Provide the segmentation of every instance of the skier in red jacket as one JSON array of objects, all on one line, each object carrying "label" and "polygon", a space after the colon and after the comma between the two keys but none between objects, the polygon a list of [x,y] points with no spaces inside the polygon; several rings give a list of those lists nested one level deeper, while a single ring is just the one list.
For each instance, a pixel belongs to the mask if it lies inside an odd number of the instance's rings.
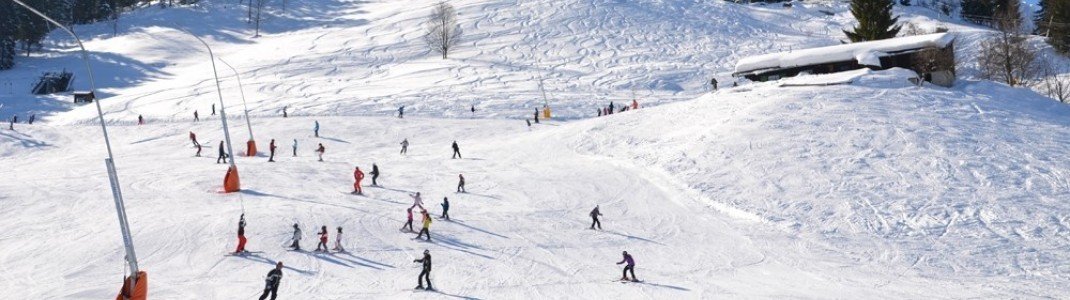
[{"label": "skier in red jacket", "polygon": [[360,167],[356,167],[354,173],[354,177],[355,181],[354,185],[354,189],[353,193],[356,194],[362,194],[361,182],[363,178],[364,180],[365,174],[358,168]]}]

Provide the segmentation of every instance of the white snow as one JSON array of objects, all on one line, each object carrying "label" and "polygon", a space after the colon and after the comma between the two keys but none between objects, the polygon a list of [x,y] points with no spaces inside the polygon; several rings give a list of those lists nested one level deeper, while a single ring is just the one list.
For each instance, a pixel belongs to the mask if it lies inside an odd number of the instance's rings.
[{"label": "white snow", "polygon": [[[679,0],[454,1],[471,37],[451,61],[437,59],[420,45],[420,23],[433,1],[291,1],[287,13],[273,9],[258,40],[243,21],[244,7],[207,0],[196,6],[164,9],[149,7],[128,14],[114,37],[108,24],[78,26],[91,51],[111,135],[140,265],[149,272],[152,299],[250,299],[259,295],[264,276],[276,260],[286,263],[280,299],[484,298],[489,299],[719,299],[723,298],[866,299],[1061,298],[1070,293],[1070,179],[1070,160],[1063,154],[1070,140],[1070,108],[1025,90],[967,78],[951,88],[910,85],[908,70],[855,71],[724,88],[735,60],[748,55],[834,44],[850,20],[843,3],[796,3],[795,8]],[[55,97],[32,97],[15,88],[0,92],[0,115],[38,113],[44,121],[0,133],[0,288],[21,299],[97,299],[114,297],[124,272],[122,247],[103,162],[105,153],[93,106],[72,106]],[[209,105],[217,101],[206,56],[193,39],[174,30],[172,20],[206,38],[218,54],[240,70],[260,150],[275,138],[281,151],[273,164],[265,156],[236,158],[245,192],[219,194],[226,166],[212,162],[222,132],[218,116],[209,116]],[[0,83],[27,86],[37,72],[67,67],[79,76],[75,89],[86,89],[80,62],[67,39],[53,32],[43,54],[20,59],[18,68],[0,73]],[[442,196],[450,198],[452,222],[434,220],[431,243],[413,240],[414,234],[399,232],[414,191],[437,217]],[[316,254],[284,250],[295,221],[305,231],[304,248],[313,250],[316,228],[344,226],[347,253]],[[542,103],[536,83],[536,61],[547,80],[552,107],[569,121],[545,121],[529,129],[522,120]],[[433,281],[441,293],[412,292],[419,266],[411,262],[426,248],[434,255]],[[383,188],[364,187],[366,196],[350,196],[354,165],[369,173],[372,162],[381,167]],[[638,96],[642,109],[599,118],[589,117],[609,100],[628,100]],[[642,284],[618,284],[620,251],[634,254]],[[251,256],[232,258],[238,216],[245,211]],[[984,30],[956,24],[957,51],[973,51]],[[227,69],[220,69],[229,116],[241,111],[236,84]],[[600,204],[605,231],[589,231],[588,211]],[[196,158],[187,138],[188,131],[197,132],[207,157]],[[245,119],[230,122],[237,150],[245,138]],[[706,94],[701,87],[712,75],[722,79],[722,90]],[[465,174],[467,194],[454,194],[457,174]],[[449,159],[451,141],[459,142],[464,159]],[[311,150],[323,142],[326,162],[316,162]],[[404,120],[388,116],[400,105],[408,106]],[[398,155],[399,142],[410,140],[409,156]],[[290,141],[301,143],[297,158],[289,154]],[[314,121],[321,122],[321,138],[311,137]],[[148,125],[132,125],[137,115],[146,115]],[[283,105],[289,105],[292,118],[279,117]],[[190,122],[194,109],[200,110],[201,122]],[[131,31],[125,24],[156,25]]]},{"label": "white snow", "polygon": [[764,54],[740,59],[735,68],[734,74],[740,74],[775,69],[781,69],[820,64],[856,60],[860,65],[873,66],[880,66],[879,58],[891,53],[928,48],[941,48],[945,47],[954,41],[955,37],[952,33],[935,33],[924,35],[901,37],[889,39],[796,50],[787,52]]}]

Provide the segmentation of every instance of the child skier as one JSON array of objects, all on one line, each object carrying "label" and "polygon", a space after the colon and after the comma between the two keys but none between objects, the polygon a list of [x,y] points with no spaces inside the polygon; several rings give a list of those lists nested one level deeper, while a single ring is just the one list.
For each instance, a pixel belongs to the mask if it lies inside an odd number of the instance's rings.
[{"label": "child skier", "polygon": [[[318,234],[320,235],[320,241],[318,245],[317,246],[316,251],[328,251],[328,247],[327,243],[329,238],[328,237],[328,232],[326,226],[321,226],[321,230]],[[322,250],[321,249],[322,246]]]},{"label": "child skier", "polygon": [[623,260],[616,265],[627,263],[624,269],[623,269],[621,281],[629,281],[627,275],[630,270],[632,276],[631,281],[635,282],[639,281],[634,273],[634,269],[635,263],[631,255],[629,255],[627,251],[623,251]]},{"label": "child skier", "polygon": [[412,197],[414,202],[410,209],[411,210],[412,208],[419,207],[420,207],[422,211],[424,208],[422,205],[422,200],[420,192],[418,192],[414,194],[410,194],[410,197]]},{"label": "child skier", "polygon": [[448,197],[444,197],[443,201],[444,202],[440,204],[442,207],[442,213],[441,218],[445,219],[446,220],[450,220],[448,213],[448,212],[450,205],[448,199]]},{"label": "child skier", "polygon": [[240,219],[238,225],[238,243],[236,251],[235,249],[235,254],[240,254],[246,251],[244,247],[247,241],[246,237],[244,235],[244,230],[246,223],[244,218],[244,214],[241,214]]},{"label": "child skier", "polygon": [[325,152],[325,147],[321,144],[323,143],[319,143],[318,147],[316,151],[317,152],[319,157],[319,161],[321,162],[323,161],[322,157]]},{"label": "child skier", "polygon": [[270,142],[269,148],[270,154],[269,161],[267,162],[275,162],[273,158],[274,158],[275,153],[276,149],[275,139],[272,139]]},{"label": "child skier", "polygon": [[263,293],[258,299],[262,300],[266,299],[269,293],[271,294],[271,300],[275,300],[277,296],[277,292],[282,276],[282,272],[283,264],[280,260],[276,265],[276,267],[269,272],[266,277],[266,285],[264,289]]},{"label": "child skier", "polygon": [[602,229],[599,218],[598,220],[598,217],[602,215],[599,210],[599,206],[597,204],[596,206],[590,213],[590,215],[593,221],[592,222],[590,229],[595,229],[596,224],[598,228],[601,231]]},{"label": "child skier", "polygon": [[417,289],[424,289],[423,282],[426,281],[427,285],[426,290],[434,290],[431,284],[429,275],[431,271],[432,264],[431,256],[428,249],[423,252],[424,256],[420,259],[414,260],[414,263],[422,263],[422,270],[418,277],[418,284]]},{"label": "child skier", "polygon": [[429,228],[429,227],[431,223],[431,218],[426,210],[422,210],[421,213],[423,218],[422,222],[423,226],[416,239],[418,239],[422,236],[426,234],[426,239],[427,241],[431,241],[430,237]]},{"label": "child skier", "polygon": [[300,242],[301,236],[301,231],[297,223],[296,222],[293,226],[294,231],[292,241],[293,239],[293,241],[290,247],[294,250],[300,251],[301,250],[299,242]]},{"label": "child skier", "polygon": [[457,192],[460,193],[466,193],[465,188],[465,180],[463,176],[463,174],[459,174],[459,180],[457,188]]},{"label": "child skier", "polygon": [[456,141],[453,141],[452,145],[453,153],[453,159],[460,158],[461,158],[461,154],[459,151],[459,147]]},{"label": "child skier", "polygon": [[345,250],[341,243],[342,237],[342,227],[337,227],[336,240],[336,244],[333,250],[341,252],[345,252]]},{"label": "child skier", "polygon": [[378,176],[379,178],[380,173],[379,169],[377,165],[378,164],[373,163],[373,168],[371,172],[371,174],[373,177],[373,186],[378,186],[377,181]]},{"label": "child skier", "polygon": [[362,191],[361,182],[362,180],[365,176],[363,172],[358,168],[357,166],[354,172],[354,179],[355,179],[353,195],[354,194],[362,195]]},{"label": "child skier", "polygon": [[404,230],[404,229],[408,228],[408,232],[414,232],[413,227],[413,219],[412,208],[408,208],[410,209],[407,209],[407,222],[402,226],[400,230]]}]

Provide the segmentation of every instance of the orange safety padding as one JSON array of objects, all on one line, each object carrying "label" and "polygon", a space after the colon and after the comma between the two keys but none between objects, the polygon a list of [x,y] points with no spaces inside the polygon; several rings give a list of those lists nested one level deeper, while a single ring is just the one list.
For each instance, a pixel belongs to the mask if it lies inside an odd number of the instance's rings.
[{"label": "orange safety padding", "polygon": [[238,171],[235,166],[231,166],[228,170],[225,176],[224,181],[224,191],[228,193],[240,191],[240,183]]},{"label": "orange safety padding", "polygon": [[138,271],[137,280],[136,284],[134,286],[132,295],[130,288],[131,278],[127,277],[124,281],[122,288],[119,294],[117,295],[116,300],[143,300],[147,299],[148,289],[148,282],[147,273],[144,271]]},{"label": "orange safety padding", "polygon": [[251,139],[247,143],[247,150],[246,155],[250,157],[256,156],[257,152],[257,149],[255,141]]},{"label": "orange safety padding", "polygon": [[543,110],[543,115],[544,119],[551,119],[551,111],[550,107],[546,106],[545,106]]}]

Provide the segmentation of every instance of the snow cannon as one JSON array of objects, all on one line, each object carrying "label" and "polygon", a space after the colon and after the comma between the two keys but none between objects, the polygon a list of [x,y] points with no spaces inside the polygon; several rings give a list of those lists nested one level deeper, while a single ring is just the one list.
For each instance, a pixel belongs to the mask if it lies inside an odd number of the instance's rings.
[{"label": "snow cannon", "polygon": [[247,143],[247,149],[246,156],[250,157],[254,157],[257,153],[257,149],[255,141],[251,138]]},{"label": "snow cannon", "polygon": [[119,294],[117,295],[116,300],[143,300],[147,299],[148,289],[148,284],[147,273],[144,271],[137,271],[136,282],[131,282],[132,277],[127,277],[124,281],[122,288]]},{"label": "snow cannon", "polygon": [[544,106],[543,111],[543,118],[548,120],[551,119],[552,115],[551,114],[551,110],[549,106]]},{"label": "snow cannon", "polygon": [[224,191],[227,193],[236,192],[240,191],[240,183],[238,171],[236,167],[232,165],[229,168],[225,176],[224,181]]}]

